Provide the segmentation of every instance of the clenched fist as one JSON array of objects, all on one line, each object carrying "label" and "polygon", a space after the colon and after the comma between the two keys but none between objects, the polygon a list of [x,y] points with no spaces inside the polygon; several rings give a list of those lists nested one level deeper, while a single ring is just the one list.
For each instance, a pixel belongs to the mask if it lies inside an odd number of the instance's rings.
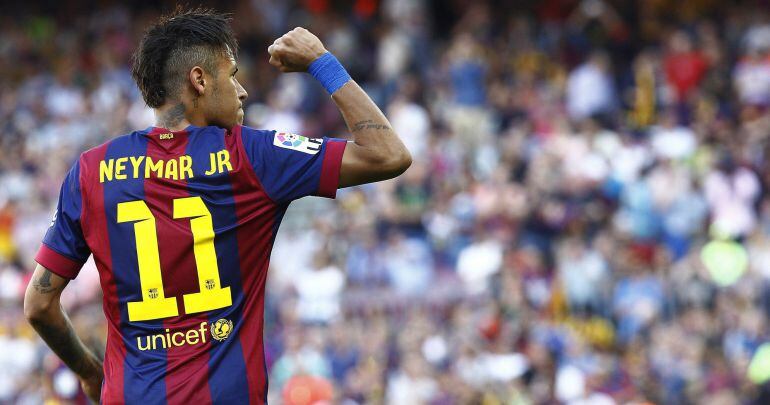
[{"label": "clenched fist", "polygon": [[269,63],[274,66],[278,67],[282,72],[302,72],[307,71],[308,67],[313,61],[327,52],[319,38],[304,28],[297,27],[275,40],[273,44],[269,46],[268,51],[270,55]]}]

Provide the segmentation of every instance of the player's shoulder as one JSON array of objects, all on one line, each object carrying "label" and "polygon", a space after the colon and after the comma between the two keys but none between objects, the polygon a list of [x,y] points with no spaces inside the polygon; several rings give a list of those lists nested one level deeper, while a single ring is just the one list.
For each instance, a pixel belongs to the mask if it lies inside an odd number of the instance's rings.
[{"label": "player's shoulder", "polygon": [[252,141],[271,139],[276,134],[276,130],[260,129],[251,127],[243,125],[239,125],[234,127],[232,131],[240,134],[244,139],[248,139]]},{"label": "player's shoulder", "polygon": [[255,128],[242,125],[238,125],[231,130],[235,133],[240,134],[241,141],[246,149],[253,152],[264,149],[270,145],[277,131],[272,130]]}]

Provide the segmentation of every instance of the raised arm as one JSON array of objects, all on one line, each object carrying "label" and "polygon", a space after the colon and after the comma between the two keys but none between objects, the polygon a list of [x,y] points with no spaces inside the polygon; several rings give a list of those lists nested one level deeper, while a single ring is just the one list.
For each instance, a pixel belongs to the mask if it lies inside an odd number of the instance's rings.
[{"label": "raised arm", "polygon": [[320,40],[313,34],[303,28],[296,28],[275,41],[268,49],[271,64],[279,68],[283,72],[303,72],[308,71],[321,82],[332,96],[354,138],[345,148],[340,173],[340,187],[345,187],[389,179],[400,175],[411,165],[412,159],[410,154],[383,113],[358,84],[354,82],[335,58],[327,52]]},{"label": "raised arm", "polygon": [[60,297],[69,280],[55,274],[41,265],[37,265],[35,271],[26,291],[24,301],[24,311],[25,317],[46,343],[71,370],[77,374],[80,379],[82,387],[91,400],[99,402],[100,393],[103,374],[102,362],[88,349],[76,334],[70,321],[60,304]]}]

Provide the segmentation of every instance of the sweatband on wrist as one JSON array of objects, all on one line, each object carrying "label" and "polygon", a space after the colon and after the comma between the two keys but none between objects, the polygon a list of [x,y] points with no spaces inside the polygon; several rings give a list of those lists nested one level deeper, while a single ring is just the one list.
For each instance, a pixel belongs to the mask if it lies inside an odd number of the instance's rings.
[{"label": "sweatband on wrist", "polygon": [[308,67],[308,72],[321,83],[329,94],[331,95],[346,83],[351,80],[350,76],[334,55],[329,52],[327,52],[311,63]]}]

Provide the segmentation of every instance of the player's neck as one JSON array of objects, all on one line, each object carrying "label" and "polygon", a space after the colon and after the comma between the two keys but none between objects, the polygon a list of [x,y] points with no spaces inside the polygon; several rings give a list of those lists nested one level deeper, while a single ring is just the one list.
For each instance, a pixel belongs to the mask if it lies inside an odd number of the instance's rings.
[{"label": "player's neck", "polygon": [[201,120],[189,113],[184,102],[176,102],[172,103],[169,103],[153,110],[156,118],[155,127],[164,128],[173,131],[181,131],[191,125],[201,126],[205,126],[204,122],[197,122]]}]

